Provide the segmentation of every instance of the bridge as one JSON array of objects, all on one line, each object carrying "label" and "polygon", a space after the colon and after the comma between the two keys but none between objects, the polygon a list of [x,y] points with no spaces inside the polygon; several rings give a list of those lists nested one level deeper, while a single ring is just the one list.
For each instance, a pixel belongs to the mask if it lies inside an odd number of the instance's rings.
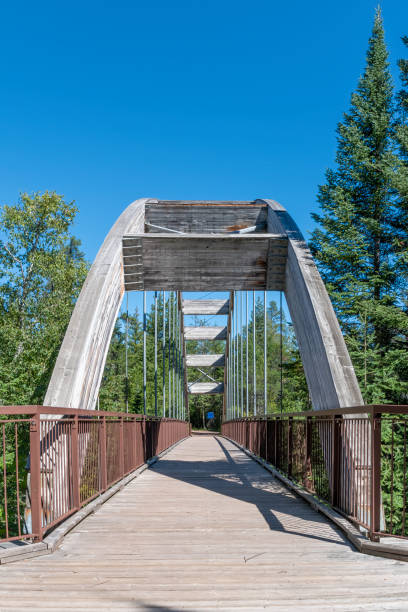
[{"label": "bridge", "polygon": [[[132,203],[121,215],[102,244],[77,301],[42,406],[11,406],[0,408],[1,463],[0,502],[0,609],[86,609],[115,608],[155,610],[242,609],[405,609],[407,605],[408,555],[406,515],[407,406],[365,406],[341,331],[327,292],[301,233],[287,211],[275,201],[229,202],[163,201],[144,199]],[[113,329],[125,291],[163,292],[162,334],[158,335],[155,303],[154,406],[148,406],[145,349],[143,414],[97,411],[98,396]],[[268,290],[284,294],[295,332],[310,395],[312,410],[294,413],[269,410],[267,378],[267,324],[263,328],[263,378],[259,380],[254,292],[264,292],[264,323]],[[219,435],[191,434],[189,403],[200,393],[221,396],[222,424]],[[210,317],[211,325],[188,325],[190,316]],[[223,346],[223,351],[190,351],[192,341],[200,347]],[[158,386],[158,350],[163,350],[162,382]],[[209,299],[203,292],[229,294]],[[252,339],[248,316],[252,304]],[[198,292],[196,299],[185,297],[188,292]]]}]

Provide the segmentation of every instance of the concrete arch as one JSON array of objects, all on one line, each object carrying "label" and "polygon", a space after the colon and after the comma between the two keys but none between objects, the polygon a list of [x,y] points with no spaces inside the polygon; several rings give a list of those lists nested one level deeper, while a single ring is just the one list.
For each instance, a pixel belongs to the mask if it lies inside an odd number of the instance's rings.
[{"label": "concrete arch", "polygon": [[44,405],[49,406],[89,409],[95,408],[108,350],[113,330],[124,292],[122,253],[122,236],[127,233],[139,233],[144,231],[144,210],[147,199],[139,199],[128,206],[119,217],[107,235],[92,265],[77,301],[58,355],[44,401]]}]

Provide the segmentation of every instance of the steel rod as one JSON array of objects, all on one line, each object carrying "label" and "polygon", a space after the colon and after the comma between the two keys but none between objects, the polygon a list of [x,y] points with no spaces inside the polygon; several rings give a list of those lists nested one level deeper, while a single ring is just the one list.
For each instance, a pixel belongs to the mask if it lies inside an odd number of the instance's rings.
[{"label": "steel rod", "polygon": [[256,306],[255,289],[253,292],[253,413],[255,417],[257,413],[256,400]]},{"label": "steel rod", "polygon": [[128,371],[128,326],[129,322],[128,311],[128,292],[126,292],[126,311],[125,334],[125,395],[126,413],[128,413],[129,386]]},{"label": "steel rod", "polygon": [[168,415],[171,419],[172,413],[172,406],[171,383],[171,299],[172,293],[170,290],[169,294],[168,305]]},{"label": "steel rod", "polygon": [[264,291],[264,414],[267,414],[267,293],[268,292]]},{"label": "steel rod", "polygon": [[146,378],[146,342],[147,338],[146,337],[147,333],[146,324],[146,293],[147,292],[143,291],[143,407],[144,413],[146,416],[147,404],[147,399]]},{"label": "steel rod", "polygon": [[248,291],[246,291],[246,416],[249,417],[249,337],[248,316]]},{"label": "steel rod", "polygon": [[176,319],[175,296],[175,292],[173,292],[173,302],[172,325],[172,393],[173,415],[174,419],[176,412],[176,404],[175,381],[176,383],[175,374],[175,333]]},{"label": "steel rod", "polygon": [[240,363],[241,375],[240,379],[241,399],[241,416],[245,415],[244,414],[244,396],[243,373],[243,294],[241,290],[240,295],[240,345],[241,349],[240,356]]},{"label": "steel rod", "polygon": [[158,291],[155,291],[154,302],[154,365],[155,371],[154,375],[155,395],[155,416],[159,415],[158,414],[158,362],[157,339],[157,302],[158,304],[157,295]]},{"label": "steel rod", "polygon": [[163,397],[163,404],[162,411],[163,419],[166,415],[166,349],[166,337],[165,339],[166,331],[166,293],[163,289],[163,309],[162,338],[162,354],[163,368],[162,375]]},{"label": "steel rod", "polygon": [[280,293],[280,412],[283,413],[283,320],[282,297],[282,290]]}]

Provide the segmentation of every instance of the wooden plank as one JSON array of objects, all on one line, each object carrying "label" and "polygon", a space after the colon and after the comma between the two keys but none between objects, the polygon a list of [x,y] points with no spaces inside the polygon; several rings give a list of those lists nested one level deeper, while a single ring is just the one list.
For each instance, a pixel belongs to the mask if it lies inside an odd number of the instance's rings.
[{"label": "wooden plank", "polygon": [[[171,291],[175,291],[179,290],[184,292],[203,291],[201,292],[217,291],[222,292],[236,290],[248,291],[253,290],[265,290],[266,286],[265,278],[259,280],[255,279],[246,279],[238,278],[235,280],[226,281],[222,278],[213,280],[198,279],[184,280],[180,281],[176,280],[161,280],[150,278],[141,283],[125,282],[126,291],[135,291],[144,289],[151,291],[159,291],[163,289]],[[269,290],[278,291],[285,290],[285,283],[283,278],[277,280],[270,284]]]},{"label": "wooden plank", "polygon": [[228,314],[229,310],[229,300],[216,300],[183,300],[182,305],[184,315],[224,315]]},{"label": "wooden plank", "polygon": [[[192,234],[184,236],[160,233],[156,234],[125,236],[123,240],[123,253],[125,285],[128,290],[142,288],[132,283],[143,282],[143,286],[147,290],[216,291],[265,289],[267,281],[267,261],[269,257],[268,288],[280,290],[284,285],[287,247],[287,239],[279,234],[221,235]],[[143,246],[143,256],[140,255],[140,240]],[[143,279],[141,275],[141,260],[143,264]]]},{"label": "wooden plank", "polygon": [[203,326],[199,327],[189,326],[184,326],[184,332],[185,340],[225,340],[227,336],[227,326]]},{"label": "wooden plank", "polygon": [[189,367],[225,367],[225,354],[188,354],[186,357],[186,365]]},{"label": "wooden plank", "polygon": [[257,205],[247,202],[243,203],[235,202],[158,202],[146,207],[146,230],[150,233],[157,233],[162,231],[148,224],[167,228],[174,231],[202,233],[223,233],[235,231],[257,225],[257,231],[261,232],[266,230],[267,209],[265,205]]},{"label": "wooden plank", "polygon": [[408,609],[408,564],[358,553],[330,522],[227,440],[206,435],[189,438],[109,500],[98,512],[89,516],[66,537],[59,551],[37,559],[1,566],[0,597],[2,610],[171,610],[270,610],[301,611],[383,611]]},{"label": "wooden plank", "polygon": [[224,391],[224,383],[200,382],[201,383],[196,383],[188,385],[188,392],[191,394],[222,394]]},{"label": "wooden plank", "polygon": [[287,244],[283,247],[276,247],[274,241],[270,239],[268,248],[266,270],[266,290],[273,290],[275,283],[277,273],[283,275],[283,283],[285,282],[285,278],[287,258]]},{"label": "wooden plank", "polygon": [[141,237],[143,240],[143,246],[146,242],[152,242],[155,244],[162,242],[178,244],[182,244],[186,242],[201,242],[206,240],[210,240],[221,243],[226,242],[232,243],[236,242],[248,244],[272,240],[276,246],[283,247],[288,243],[287,235],[276,232],[271,232],[256,234],[223,234],[201,233],[193,232],[185,235],[162,233],[149,233],[127,234],[123,236],[122,243],[124,248],[139,246]]}]

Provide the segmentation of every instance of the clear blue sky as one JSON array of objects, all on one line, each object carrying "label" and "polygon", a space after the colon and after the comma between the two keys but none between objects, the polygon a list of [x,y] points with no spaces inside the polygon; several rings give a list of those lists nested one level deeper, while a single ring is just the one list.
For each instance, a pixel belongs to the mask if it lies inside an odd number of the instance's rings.
[{"label": "clear blue sky", "polygon": [[[313,226],[309,213],[316,208],[316,189],[334,158],[336,126],[363,69],[376,0],[305,1],[241,0],[77,2],[3,2],[0,24],[1,69],[0,203],[14,203],[20,191],[54,190],[76,201],[80,210],[75,228],[88,258],[92,259],[109,228],[126,204],[141,196],[171,199],[250,199],[263,196],[279,200],[290,210],[306,234]],[[393,73],[397,82],[396,60],[405,53],[400,37],[408,32],[408,0],[385,0],[382,5]]]}]

